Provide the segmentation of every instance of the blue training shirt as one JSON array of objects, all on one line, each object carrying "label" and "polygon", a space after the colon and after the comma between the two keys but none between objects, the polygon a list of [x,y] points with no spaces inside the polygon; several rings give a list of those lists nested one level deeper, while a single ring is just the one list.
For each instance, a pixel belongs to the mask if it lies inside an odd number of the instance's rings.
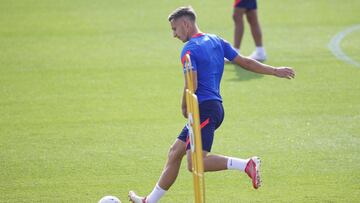
[{"label": "blue training shirt", "polygon": [[223,74],[224,68],[224,57],[231,61],[235,58],[238,54],[234,48],[225,40],[217,36],[212,34],[198,33],[193,36],[184,46],[181,55],[181,60],[183,65],[183,69],[185,73],[185,55],[190,53],[190,57],[193,68],[193,70],[197,72],[198,87],[195,93],[197,95],[199,103],[209,100],[217,100],[223,102],[220,93],[220,82]]}]

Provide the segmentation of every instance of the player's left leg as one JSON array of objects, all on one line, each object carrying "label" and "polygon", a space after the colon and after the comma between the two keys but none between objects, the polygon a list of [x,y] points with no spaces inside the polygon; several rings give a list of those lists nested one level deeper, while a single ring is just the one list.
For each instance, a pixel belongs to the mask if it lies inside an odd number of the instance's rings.
[{"label": "player's left leg", "polygon": [[265,61],[266,59],[266,55],[265,50],[263,46],[262,33],[260,25],[258,18],[257,9],[251,9],[253,10],[248,10],[246,13],[248,23],[249,23],[252,35],[256,46],[256,49],[249,57],[259,61]]},{"label": "player's left leg", "polygon": [[166,163],[160,178],[158,182],[158,184],[162,189],[167,190],[170,188],[175,181],[179,172],[180,167],[182,159],[186,153],[186,143],[179,139],[177,139],[171,147],[168,154],[168,159]]},{"label": "player's left leg", "polygon": [[147,197],[143,197],[136,195],[136,193],[132,191],[129,192],[129,198],[131,202],[136,203],[155,203],[159,201],[161,197],[165,195],[166,191],[170,188],[175,181],[178,175],[182,159],[186,152],[186,143],[179,139],[177,139],[171,147],[168,154],[168,159],[163,170],[158,182],[153,189],[153,190]]}]

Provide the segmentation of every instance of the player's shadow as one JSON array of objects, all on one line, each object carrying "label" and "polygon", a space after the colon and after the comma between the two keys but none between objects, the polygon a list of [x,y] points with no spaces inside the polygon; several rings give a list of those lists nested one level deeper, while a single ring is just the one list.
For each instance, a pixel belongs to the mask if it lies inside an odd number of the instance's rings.
[{"label": "player's shadow", "polygon": [[264,76],[261,74],[259,74],[248,71],[242,68],[237,65],[231,64],[226,64],[225,66],[225,70],[226,68],[228,72],[235,73],[236,76],[233,77],[228,80],[233,81],[245,81],[249,80],[262,78]]}]

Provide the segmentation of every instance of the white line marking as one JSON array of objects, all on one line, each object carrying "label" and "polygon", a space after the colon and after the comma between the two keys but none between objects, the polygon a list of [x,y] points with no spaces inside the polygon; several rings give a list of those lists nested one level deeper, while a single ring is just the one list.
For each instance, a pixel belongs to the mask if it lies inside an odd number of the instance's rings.
[{"label": "white line marking", "polygon": [[360,63],[354,60],[347,55],[343,52],[340,46],[341,41],[345,38],[345,36],[359,29],[360,29],[360,24],[353,26],[346,29],[342,31],[333,37],[328,45],[328,47],[335,56],[339,59],[358,67],[360,67]]}]

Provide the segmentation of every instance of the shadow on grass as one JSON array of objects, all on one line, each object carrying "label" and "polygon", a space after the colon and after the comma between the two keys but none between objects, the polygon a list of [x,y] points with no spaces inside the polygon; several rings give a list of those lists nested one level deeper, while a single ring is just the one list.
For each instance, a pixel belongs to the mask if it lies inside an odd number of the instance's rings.
[{"label": "shadow on grass", "polygon": [[225,66],[225,70],[230,71],[228,72],[233,72],[237,75],[229,79],[231,81],[245,81],[255,79],[259,79],[263,77],[263,75],[261,74],[254,73],[246,70],[236,65],[232,64],[226,64]]}]

